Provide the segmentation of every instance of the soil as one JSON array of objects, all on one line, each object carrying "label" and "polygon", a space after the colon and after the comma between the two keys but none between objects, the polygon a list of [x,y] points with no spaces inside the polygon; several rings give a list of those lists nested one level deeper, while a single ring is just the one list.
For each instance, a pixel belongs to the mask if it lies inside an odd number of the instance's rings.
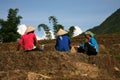
[{"label": "soil", "polygon": [[[55,40],[48,41],[48,40],[39,41],[39,44],[44,44],[45,46],[45,51],[40,51],[24,52],[21,47],[21,49],[20,51],[16,51],[17,43],[4,43],[0,44],[0,80],[120,80],[120,38],[120,34],[111,34],[107,35],[96,35],[95,38],[97,39],[99,46],[99,51],[98,55],[94,56],[89,56],[85,54],[81,53],[73,52],[75,53],[69,52],[59,52],[55,51],[54,47],[55,45]],[[79,37],[72,38],[71,41],[72,42],[71,46],[78,45],[79,45],[83,43],[83,36],[79,36]]]}]

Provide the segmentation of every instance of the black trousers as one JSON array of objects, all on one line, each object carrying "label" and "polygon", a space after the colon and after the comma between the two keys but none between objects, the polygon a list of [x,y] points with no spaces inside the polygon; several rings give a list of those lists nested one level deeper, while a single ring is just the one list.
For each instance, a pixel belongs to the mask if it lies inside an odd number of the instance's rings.
[{"label": "black trousers", "polygon": [[89,45],[91,44],[87,43],[84,43],[84,48],[80,47],[77,49],[77,52],[84,53],[90,56],[91,55],[97,55],[96,49],[93,47]]},{"label": "black trousers", "polygon": [[40,49],[36,48],[31,50],[26,50],[23,52],[27,52],[38,51],[42,51]]}]

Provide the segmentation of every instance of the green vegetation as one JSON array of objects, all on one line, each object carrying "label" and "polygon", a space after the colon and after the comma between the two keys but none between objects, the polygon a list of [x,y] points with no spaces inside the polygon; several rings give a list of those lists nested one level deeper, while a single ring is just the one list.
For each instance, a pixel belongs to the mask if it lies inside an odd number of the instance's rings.
[{"label": "green vegetation", "polygon": [[2,19],[0,19],[0,36],[3,40],[3,42],[13,42],[17,41],[17,40],[20,36],[18,32],[17,31],[17,27],[20,22],[20,18],[21,19],[23,18],[21,16],[17,16],[17,14],[19,10],[17,9],[9,9],[8,15],[7,19],[8,18],[6,21]]},{"label": "green vegetation", "polygon": [[100,25],[95,27],[91,29],[88,29],[91,31],[95,33],[96,34],[107,34],[116,33],[120,33],[120,9],[119,9],[110,16],[101,24]]},{"label": "green vegetation", "polygon": [[[53,24],[54,35],[56,35],[57,31],[59,30],[57,18],[54,16],[50,16],[49,18],[49,22]],[[63,26],[62,28],[64,28]]]},{"label": "green vegetation", "polygon": [[45,30],[46,37],[48,40],[52,39],[52,38],[49,27],[45,24],[40,24],[39,23],[38,28],[40,31],[41,27]]},{"label": "green vegetation", "polygon": [[120,55],[116,55],[115,58],[119,60],[120,60]]},{"label": "green vegetation", "polygon": [[[58,24],[57,18],[55,16],[51,16],[48,18],[50,23],[52,23],[53,26],[54,36],[56,36],[56,32],[57,33],[59,29],[64,29],[64,26],[60,24]],[[41,26],[43,28],[46,34],[46,36],[48,40],[52,39],[49,27],[45,24],[43,23],[38,25],[38,29],[40,30]],[[69,28],[68,35],[70,38],[73,37],[74,32],[75,28],[76,27],[72,26]]]},{"label": "green vegetation", "polygon": [[[22,17],[17,15],[17,14],[19,10],[20,9],[14,9],[10,8],[8,13],[8,17],[7,18],[9,19],[6,20],[0,19],[0,43],[1,41],[4,42],[13,42],[17,41],[18,38],[20,38],[20,35],[17,31],[17,27],[19,23],[20,25],[20,19],[22,19]],[[60,28],[64,29],[64,26],[60,24],[58,24],[58,22],[55,16],[51,16],[48,18],[50,23],[51,21],[53,25],[54,35],[56,35],[56,34]],[[38,27],[39,31],[42,27],[43,28],[46,34],[47,39],[51,40],[50,39],[52,38],[49,27],[45,24],[43,23],[41,24],[39,24]],[[70,27],[68,33],[69,31],[69,36],[72,37],[74,33],[74,26],[72,26]]]},{"label": "green vegetation", "polygon": [[68,34],[70,38],[73,37],[74,32],[75,28],[76,27],[72,26],[69,28],[69,33]]}]

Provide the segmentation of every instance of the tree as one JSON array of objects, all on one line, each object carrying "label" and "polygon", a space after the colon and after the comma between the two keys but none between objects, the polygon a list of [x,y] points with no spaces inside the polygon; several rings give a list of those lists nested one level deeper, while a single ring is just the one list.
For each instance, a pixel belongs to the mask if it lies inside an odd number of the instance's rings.
[{"label": "tree", "polygon": [[6,21],[2,19],[0,19],[0,36],[2,36],[3,40],[3,42],[13,42],[17,41],[17,40],[20,36],[20,35],[17,31],[17,27],[20,22],[20,18],[21,19],[23,18],[21,16],[17,16],[17,14],[19,10],[17,9],[12,9],[10,8],[8,13],[7,20]]},{"label": "tree", "polygon": [[50,24],[52,21],[53,26],[54,34],[55,36],[58,30],[57,23],[58,23],[56,17],[54,16],[50,16],[49,19]]},{"label": "tree", "polygon": [[48,40],[52,39],[52,38],[49,27],[45,24],[39,24],[38,26],[38,30],[40,30],[42,26],[43,30],[44,29],[47,39],[50,39]]},{"label": "tree", "polygon": [[[58,22],[55,16],[51,16],[48,18],[50,23],[52,22],[53,26],[54,34],[55,36],[56,34],[60,28],[63,29],[64,29],[64,25],[63,27],[60,23],[59,25]],[[51,39],[51,35],[49,31],[50,31],[50,30],[47,25],[43,24],[39,24],[41,25],[38,25],[38,28],[42,27],[45,31],[46,35],[47,38],[50,39]],[[69,29],[69,34],[68,32],[69,37],[73,37],[74,31],[75,30],[74,26],[71,26]]]},{"label": "tree", "polygon": [[58,22],[55,16],[50,16],[49,18],[49,22],[52,22],[53,26],[54,34],[55,36],[56,34],[60,28],[64,29],[64,25],[63,27],[60,23],[59,25]]},{"label": "tree", "polygon": [[69,30],[68,34],[70,38],[73,37],[75,29],[74,25],[73,27],[72,25],[69,29]]},{"label": "tree", "polygon": [[57,25],[58,21],[57,23],[57,20],[55,16],[50,16],[49,18],[49,22],[52,22],[54,24],[52,25]]}]

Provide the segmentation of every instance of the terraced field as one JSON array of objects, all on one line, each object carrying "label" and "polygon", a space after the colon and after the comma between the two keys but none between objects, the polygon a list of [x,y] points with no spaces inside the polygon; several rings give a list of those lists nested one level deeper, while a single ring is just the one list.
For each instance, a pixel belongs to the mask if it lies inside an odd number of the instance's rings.
[{"label": "terraced field", "polygon": [[[20,51],[16,51],[17,43],[4,43],[0,44],[0,80],[120,80],[120,38],[120,34],[109,34],[105,35],[96,35],[95,38],[97,39],[99,46],[99,52],[97,56],[88,56],[84,54],[67,52],[68,53],[62,52],[62,53],[55,51],[54,47],[55,45],[55,40],[49,41],[45,40],[41,41],[39,41],[39,44],[44,44],[45,46],[45,51],[43,52],[38,51],[28,52],[24,52],[21,47],[21,49]],[[82,44],[84,41],[83,36],[77,36],[79,37],[72,38],[71,41],[71,46]]]}]

